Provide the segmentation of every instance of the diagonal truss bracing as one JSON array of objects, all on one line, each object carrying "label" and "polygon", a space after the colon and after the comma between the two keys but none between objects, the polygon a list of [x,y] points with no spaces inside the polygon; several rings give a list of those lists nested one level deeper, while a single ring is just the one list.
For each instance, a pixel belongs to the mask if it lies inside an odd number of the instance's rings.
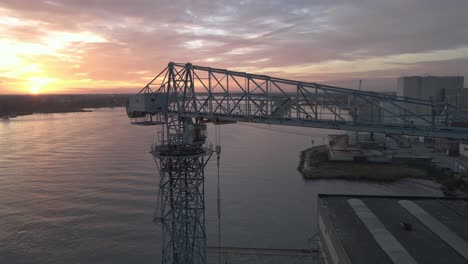
[{"label": "diagonal truss bracing", "polygon": [[[218,120],[250,122],[283,125],[376,132],[459,139],[468,139],[468,129],[454,126],[454,116],[468,116],[468,113],[460,111],[450,105],[417,99],[367,91],[354,90],[315,83],[290,80],[262,75],[198,66],[190,64],[170,63],[168,67],[156,76],[140,93],[166,93],[166,88],[170,83],[173,87],[186,87],[188,82],[196,93],[186,96],[181,90],[168,96],[168,114],[184,117]],[[147,114],[157,114],[155,111]]]}]

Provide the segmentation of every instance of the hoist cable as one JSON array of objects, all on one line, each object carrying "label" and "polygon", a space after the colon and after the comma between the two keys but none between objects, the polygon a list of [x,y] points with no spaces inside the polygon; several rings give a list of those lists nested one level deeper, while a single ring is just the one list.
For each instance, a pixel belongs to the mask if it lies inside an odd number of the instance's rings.
[{"label": "hoist cable", "polygon": [[218,125],[216,126],[215,127],[215,134],[216,140],[215,138],[216,144],[215,149],[217,156],[217,201],[218,233],[218,258],[219,264],[221,263],[221,200],[220,195],[221,197],[220,188],[220,162],[221,144],[220,146],[221,140],[221,135],[220,126]]}]

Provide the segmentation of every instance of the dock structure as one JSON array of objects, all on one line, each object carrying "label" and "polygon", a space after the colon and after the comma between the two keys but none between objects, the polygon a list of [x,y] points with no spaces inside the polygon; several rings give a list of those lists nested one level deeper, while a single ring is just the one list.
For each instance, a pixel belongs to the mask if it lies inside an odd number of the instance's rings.
[{"label": "dock structure", "polygon": [[207,247],[208,252],[220,253],[224,255],[230,254],[231,255],[239,254],[240,255],[261,255],[282,256],[310,256],[319,250],[313,249],[290,249],[268,248],[263,248],[241,247]]},{"label": "dock structure", "polygon": [[394,196],[331,195],[319,195],[318,204],[318,222],[322,252],[329,263],[462,263],[468,263],[468,198],[420,197]]}]

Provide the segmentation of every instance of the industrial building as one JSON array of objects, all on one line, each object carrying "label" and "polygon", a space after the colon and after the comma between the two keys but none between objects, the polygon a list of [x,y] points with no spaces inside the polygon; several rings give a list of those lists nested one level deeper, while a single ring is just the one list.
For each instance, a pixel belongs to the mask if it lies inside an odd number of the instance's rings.
[{"label": "industrial building", "polygon": [[[460,76],[450,76],[446,77],[438,76],[412,76],[398,78],[397,95],[398,96],[435,102],[435,108],[430,105],[426,105],[406,103],[397,103],[384,100],[377,103],[371,103],[364,98],[356,98],[352,95],[348,96],[347,106],[350,111],[354,109],[356,112],[355,120],[361,123],[384,124],[401,124],[403,115],[409,125],[423,125],[426,123],[420,117],[436,115],[436,119],[443,118],[441,114],[444,110],[445,104],[449,104],[451,109],[468,110],[468,88],[464,88],[464,77]],[[456,113],[452,111],[451,115],[452,125],[462,123],[467,119],[467,113]],[[419,117],[407,117],[412,115],[416,115]]]},{"label": "industrial building", "polygon": [[383,147],[386,143],[386,139],[385,134],[378,133],[356,132],[347,132],[347,134],[339,135],[328,135],[328,141],[327,148],[328,156],[330,161],[365,161],[373,163],[389,163],[392,161],[392,157],[387,155],[382,152]]},{"label": "industrial building", "polygon": [[461,198],[421,197],[385,196],[375,196],[319,195],[318,204],[318,219],[320,242],[324,257],[328,263],[373,263],[468,263],[468,200]]},{"label": "industrial building", "polygon": [[[420,76],[412,76],[408,77],[402,77],[398,78],[397,95],[402,96],[431,101],[438,103],[448,103],[460,109],[468,109],[468,89],[463,88],[464,86],[464,77],[459,76],[449,77],[427,76],[422,77]],[[417,113],[424,113],[433,110],[427,109],[421,106],[411,106],[413,111]]]},{"label": "industrial building", "polygon": [[447,95],[453,96],[459,93],[463,89],[464,85],[464,77],[457,76],[455,77],[448,77],[426,76],[423,77],[419,76],[412,76],[408,77],[400,77],[398,80],[397,95],[432,101],[433,100],[439,102],[444,101]]}]

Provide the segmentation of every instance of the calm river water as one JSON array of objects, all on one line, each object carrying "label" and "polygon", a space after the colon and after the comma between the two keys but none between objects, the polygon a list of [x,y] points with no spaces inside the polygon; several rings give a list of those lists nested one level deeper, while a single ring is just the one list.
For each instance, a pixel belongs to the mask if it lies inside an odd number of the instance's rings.
[{"label": "calm river water", "polygon": [[[95,110],[89,113],[33,115],[0,122],[0,263],[84,263],[88,264],[107,263],[160,263],[160,229],[151,222],[159,181],[154,161],[148,151],[156,136],[156,127],[131,126],[123,108]],[[393,184],[375,184],[340,181],[305,181],[297,171],[300,151],[311,146],[312,142],[321,143],[328,131],[322,130],[251,124],[222,125],[221,191],[222,195],[222,233],[224,246],[274,248],[306,248],[308,238],[316,234],[316,194],[321,193],[427,195],[441,195],[434,184],[418,181],[405,181]],[[216,161],[214,157],[206,167],[206,193],[208,245],[217,245],[216,194]],[[227,263],[291,262],[279,258],[266,260],[260,257],[240,257],[232,256]],[[214,126],[208,127],[209,141],[214,142]],[[293,263],[307,263],[303,260],[295,259]]]}]

